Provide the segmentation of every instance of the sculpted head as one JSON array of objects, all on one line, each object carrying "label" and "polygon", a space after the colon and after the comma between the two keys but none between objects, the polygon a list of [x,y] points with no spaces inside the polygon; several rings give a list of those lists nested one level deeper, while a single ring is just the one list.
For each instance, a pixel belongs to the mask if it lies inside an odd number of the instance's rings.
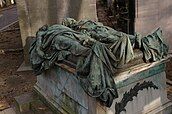
[{"label": "sculpted head", "polygon": [[69,27],[70,28],[71,28],[75,26],[77,22],[75,19],[71,18],[65,18],[64,20],[63,18],[62,25]]}]

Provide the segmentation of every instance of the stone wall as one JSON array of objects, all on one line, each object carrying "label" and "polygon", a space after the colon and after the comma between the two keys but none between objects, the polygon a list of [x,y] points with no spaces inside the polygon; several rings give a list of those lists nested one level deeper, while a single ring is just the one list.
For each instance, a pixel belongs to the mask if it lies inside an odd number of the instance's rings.
[{"label": "stone wall", "polygon": [[172,42],[172,12],[171,14],[172,8],[172,0],[136,0],[136,14],[135,27],[136,31],[141,33],[145,35],[149,33],[159,27],[161,27],[163,29],[165,37],[166,43],[167,41],[170,47],[170,50],[172,50],[172,45],[170,45]]}]

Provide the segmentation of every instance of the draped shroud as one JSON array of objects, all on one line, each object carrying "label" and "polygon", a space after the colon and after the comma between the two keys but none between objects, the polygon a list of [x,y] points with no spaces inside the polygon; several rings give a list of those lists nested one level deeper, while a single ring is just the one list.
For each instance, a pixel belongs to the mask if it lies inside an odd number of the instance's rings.
[{"label": "draped shroud", "polygon": [[81,85],[87,94],[98,99],[102,104],[108,107],[112,105],[114,99],[118,97],[118,93],[116,87],[113,77],[115,74],[115,69],[122,68],[124,64],[126,64],[135,58],[133,48],[139,48],[143,53],[145,60],[149,60],[156,61],[161,59],[166,56],[168,51],[168,47],[164,44],[161,38],[162,36],[160,28],[152,34],[145,37],[141,37],[141,35],[130,35],[120,32],[108,27],[104,26],[100,23],[89,20],[82,20],[78,22],[73,19],[69,18],[63,21],[61,26],[57,24],[50,26],[46,25],[40,28],[37,33],[35,38],[30,48],[30,60],[33,69],[36,75],[38,75],[49,69],[57,63],[61,63],[65,60],[73,60],[69,58],[72,56],[75,57],[76,70],[75,74],[79,81]]}]

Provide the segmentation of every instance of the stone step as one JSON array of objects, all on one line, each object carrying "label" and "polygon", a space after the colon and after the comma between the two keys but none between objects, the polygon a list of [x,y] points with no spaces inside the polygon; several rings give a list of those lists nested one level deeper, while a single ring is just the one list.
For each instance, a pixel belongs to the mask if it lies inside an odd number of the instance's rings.
[{"label": "stone step", "polygon": [[34,113],[35,114],[53,114],[53,113],[42,101],[38,100],[37,100],[31,103],[31,109]]},{"label": "stone step", "polygon": [[24,112],[19,114],[36,114],[34,112],[30,110],[31,111]]},{"label": "stone step", "polygon": [[31,93],[22,94],[22,95],[15,97],[14,96],[15,102],[14,104],[15,108],[17,114],[25,113],[30,111],[30,106],[31,102],[32,102],[38,99],[38,98],[35,93],[31,92]]},{"label": "stone step", "polygon": [[32,92],[30,93],[28,93],[15,97],[15,102],[14,107],[15,105],[15,110],[16,114],[53,114],[53,112],[40,100],[36,93]]}]

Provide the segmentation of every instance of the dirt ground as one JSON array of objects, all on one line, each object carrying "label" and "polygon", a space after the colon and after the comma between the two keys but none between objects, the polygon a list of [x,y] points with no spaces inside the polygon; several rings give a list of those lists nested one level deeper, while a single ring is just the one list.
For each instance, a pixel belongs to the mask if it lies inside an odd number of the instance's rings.
[{"label": "dirt ground", "polygon": [[19,27],[19,23],[18,22],[13,25],[0,32],[0,49],[17,49],[22,48],[22,44],[21,40]]},{"label": "dirt ground", "polygon": [[10,27],[9,27],[2,32],[0,32],[0,101],[6,101],[10,104],[12,104],[14,100],[13,97],[20,95],[24,93],[32,91],[34,83],[36,82],[36,76],[31,72],[33,71],[21,72],[17,72],[17,70],[22,63],[23,61],[23,56],[22,45],[20,36],[20,32],[18,28],[19,28],[18,23],[17,23]]}]

